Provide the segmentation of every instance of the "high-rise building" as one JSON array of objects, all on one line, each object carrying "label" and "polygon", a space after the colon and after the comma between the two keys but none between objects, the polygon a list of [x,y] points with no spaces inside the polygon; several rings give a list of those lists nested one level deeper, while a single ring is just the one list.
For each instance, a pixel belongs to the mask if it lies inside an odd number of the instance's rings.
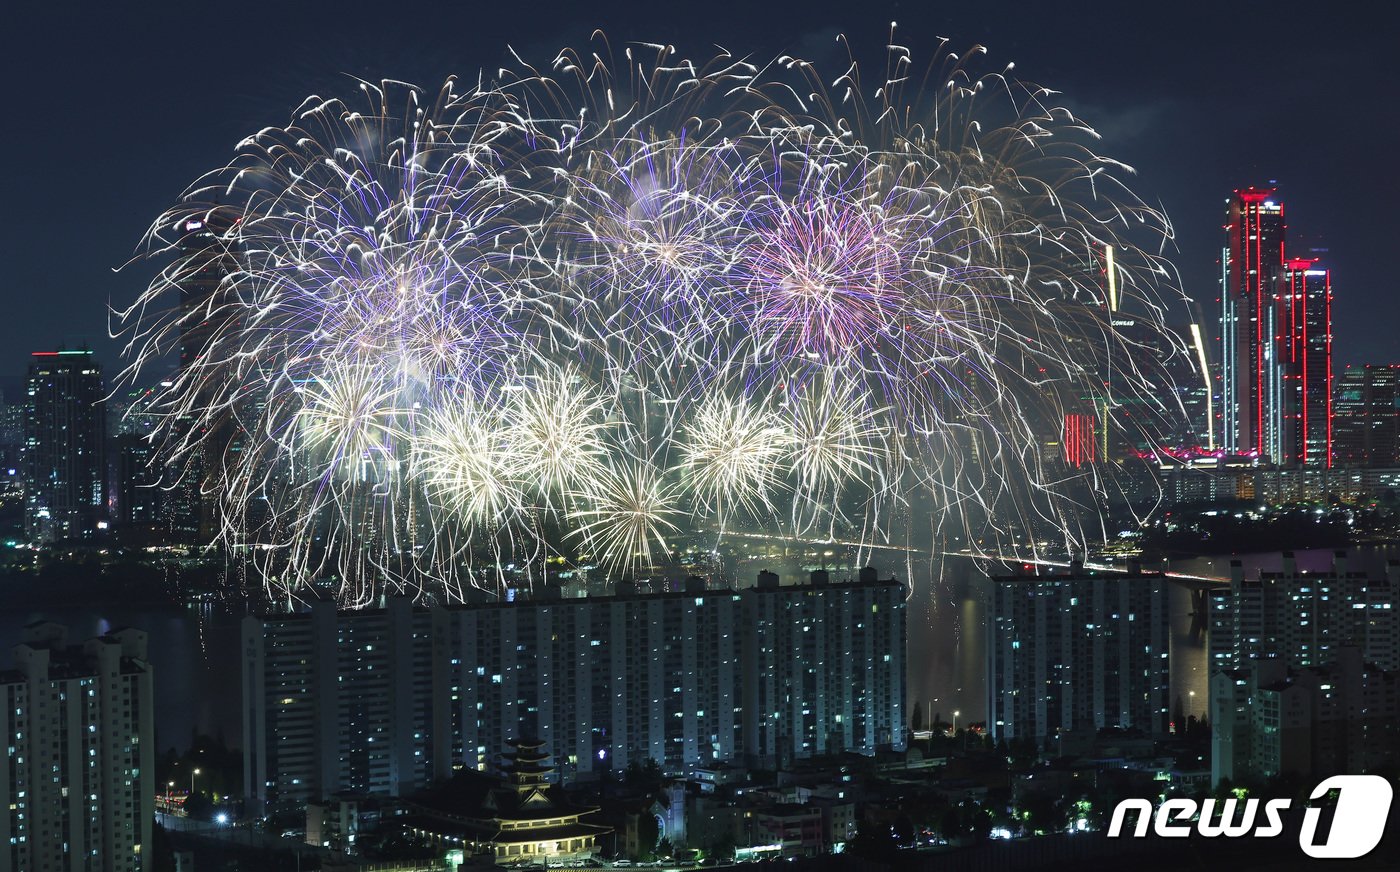
[{"label": "high-rise building", "polygon": [[[1114,329],[1128,344],[1135,356],[1133,367],[1160,389],[1151,402],[1127,397],[1114,397],[1115,416],[1129,429],[1143,428],[1142,443],[1135,447],[1148,451],[1164,451],[1178,457],[1212,452],[1216,449],[1213,386],[1203,335],[1198,324],[1194,323],[1184,331],[1173,328],[1164,329],[1119,313],[1112,321]],[[1065,441],[1066,455],[1071,454],[1071,440],[1067,432]]]},{"label": "high-rise building", "polygon": [[1212,784],[1219,784],[1223,778],[1236,783],[1290,773],[1312,780],[1336,774],[1361,774],[1393,766],[1400,760],[1400,673],[1385,670],[1365,661],[1357,647],[1343,646],[1331,651],[1326,663],[1294,669],[1281,659],[1254,660],[1245,668],[1215,672],[1210,683],[1210,722],[1212,729]]},{"label": "high-rise building", "polygon": [[629,594],[607,597],[446,607],[435,612],[435,643],[452,654],[437,661],[438,697],[451,703],[439,709],[435,727],[438,766],[444,775],[453,768],[484,768],[508,741],[523,734],[539,735],[567,778],[654,759],[668,771],[684,771],[686,764],[734,759],[741,740],[741,698],[742,604],[736,591],[712,592],[699,588],[687,593]]},{"label": "high-rise building", "polygon": [[1337,378],[1334,390],[1334,465],[1342,467],[1400,467],[1400,364],[1346,367]]},{"label": "high-rise building", "polygon": [[1332,293],[1330,271],[1320,266],[1316,259],[1289,259],[1281,276],[1278,297],[1278,358],[1283,371],[1284,394],[1281,411],[1285,430],[1281,443],[1288,455],[1275,458],[1288,465],[1331,467],[1333,451],[1333,388],[1331,310]]},{"label": "high-rise building", "polygon": [[1240,561],[1232,561],[1230,586],[1209,596],[1209,646],[1210,670],[1245,669],[1253,659],[1279,659],[1300,668],[1325,663],[1339,646],[1356,646],[1366,660],[1389,670],[1400,670],[1400,561],[1390,560],[1383,574],[1352,569],[1346,552],[1336,552],[1330,572],[1300,571],[1293,553],[1284,552],[1281,572],[1260,571],[1255,578],[1246,578]]},{"label": "high-rise building", "polygon": [[1140,729],[1152,736],[1166,734],[1169,718],[1169,618],[1168,581],[1162,573],[1091,571],[1075,568],[1064,574],[1003,576],[990,579],[988,587],[989,630],[987,634],[988,720],[993,736],[1006,739],[1029,738],[1039,742],[1065,731],[1116,727]]},{"label": "high-rise building", "polygon": [[744,756],[749,763],[767,768],[820,754],[851,751],[868,755],[883,747],[903,747],[907,695],[905,657],[907,632],[904,587],[895,580],[879,581],[875,569],[866,567],[854,583],[830,584],[826,570],[814,571],[807,586],[782,587],[774,573],[760,573],[757,587],[744,592],[744,647],[743,670]]},{"label": "high-rise building", "polygon": [[102,370],[90,350],[66,351],[33,352],[28,372],[25,445],[26,531],[32,539],[45,541],[89,535],[103,516],[106,508],[105,411],[101,404],[104,394]]},{"label": "high-rise building", "polygon": [[1226,244],[1221,254],[1221,395],[1219,412],[1222,446],[1227,452],[1262,456],[1282,466],[1329,467],[1332,461],[1332,386],[1331,275],[1315,258],[1289,258],[1286,253],[1284,211],[1275,188],[1237,190],[1227,202]]},{"label": "high-rise building", "polygon": [[0,672],[0,730],[9,749],[4,777],[0,777],[0,870],[90,870],[94,872],[134,872],[149,868],[154,806],[154,757],[153,684],[144,632],[123,629],[88,641],[80,647],[67,645],[65,628],[49,622],[27,626],[23,642],[14,649],[15,671]]},{"label": "high-rise building", "polygon": [[1099,420],[1094,415],[1078,413],[1066,413],[1064,417],[1061,439],[1063,454],[1062,460],[1069,466],[1077,468],[1094,462],[1098,456],[1098,439],[1096,435]]},{"label": "high-rise building", "polygon": [[26,439],[27,417],[27,403],[16,404],[0,400],[0,471],[6,479],[24,478],[17,473],[23,468],[24,448]]},{"label": "high-rise building", "polygon": [[674,775],[699,767],[753,761],[765,766],[840,750],[869,754],[905,744],[905,606],[903,585],[865,570],[855,582],[831,583],[819,572],[809,584],[783,586],[768,572],[749,590],[710,590],[697,578],[684,590],[649,595],[623,590],[614,596],[471,603],[414,610],[406,600],[391,601],[385,610],[337,613],[325,603],[304,614],[244,619],[244,710],[247,781],[253,806],[282,812],[345,790],[399,794],[462,769],[488,770],[516,739],[537,737],[566,780],[594,778],[650,759]]},{"label": "high-rise building", "polygon": [[180,272],[173,280],[180,293],[180,377],[195,375],[212,363],[205,359],[209,344],[228,323],[231,313],[228,303],[232,297],[225,280],[238,269],[237,246],[230,232],[237,222],[232,209],[214,207],[206,212],[186,217],[175,230],[179,237],[178,247],[184,256]]},{"label": "high-rise building", "polygon": [[164,490],[160,487],[161,473],[158,448],[149,438],[133,433],[122,433],[112,441],[113,467],[113,505],[115,519],[124,526],[154,527],[162,522]]},{"label": "high-rise building", "polygon": [[345,792],[403,795],[426,786],[432,772],[429,735],[432,698],[432,669],[429,615],[402,598],[390,600],[383,609],[338,613],[332,602],[316,602],[304,613],[243,619],[243,717],[245,788],[255,808],[273,812],[300,811],[307,801]]},{"label": "high-rise building", "polygon": [[1284,264],[1284,209],[1275,189],[1248,188],[1235,191],[1227,201],[1226,243],[1221,254],[1221,311],[1222,437],[1224,450],[1234,453],[1254,453],[1276,459],[1284,454],[1278,408],[1283,392],[1274,339],[1278,332],[1274,299]]},{"label": "high-rise building", "polygon": [[[232,209],[216,206],[206,211],[188,216],[174,229],[183,258],[172,282],[178,290],[180,311],[179,366],[172,379],[185,385],[212,385],[220,383],[222,370],[229,362],[209,354],[210,344],[236,326],[240,311],[228,278],[239,270],[239,248],[233,231],[240,220]],[[181,474],[168,484],[172,532],[184,540],[205,543],[214,539],[219,525],[218,509],[220,490],[216,482],[227,455],[238,450],[242,434],[233,413],[227,411],[224,418],[213,423],[182,418],[177,423],[177,436],[195,447],[181,461]],[[220,403],[228,398],[202,395],[198,387],[195,392],[197,405]],[[203,432],[189,432],[198,425]]]}]

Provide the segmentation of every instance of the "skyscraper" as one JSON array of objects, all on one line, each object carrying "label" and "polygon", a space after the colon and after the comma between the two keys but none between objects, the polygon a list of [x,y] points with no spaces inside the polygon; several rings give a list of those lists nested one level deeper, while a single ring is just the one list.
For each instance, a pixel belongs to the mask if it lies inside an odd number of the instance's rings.
[{"label": "skyscraper", "polygon": [[15,671],[0,671],[0,730],[9,748],[5,774],[0,779],[0,870],[92,870],[96,872],[135,872],[149,868],[154,808],[154,733],[153,684],[144,632],[125,629],[87,641],[82,647],[67,645],[66,630],[57,624],[39,623],[26,627],[24,641],[14,649]]},{"label": "skyscraper", "polygon": [[1359,467],[1400,467],[1400,364],[1348,367],[1341,372],[1334,386],[1334,464],[1338,466]]},{"label": "skyscraper", "polygon": [[209,344],[229,318],[228,293],[225,280],[238,267],[237,250],[229,235],[236,222],[232,210],[215,207],[204,213],[189,217],[175,231],[180,234],[179,248],[184,255],[181,273],[173,279],[179,290],[181,325],[179,349],[181,377],[199,377],[200,371],[211,364],[205,357]]},{"label": "skyscraper", "polygon": [[146,437],[132,433],[124,433],[117,436],[112,442],[114,517],[123,526],[154,528],[162,519],[162,504],[165,493],[160,487],[161,470],[158,464],[158,452],[156,446]]},{"label": "skyscraper", "polygon": [[1281,277],[1278,298],[1278,358],[1283,371],[1284,392],[1282,410],[1285,431],[1282,442],[1288,455],[1277,459],[1290,465],[1331,467],[1333,454],[1333,389],[1331,315],[1332,293],[1330,271],[1320,266],[1316,259],[1289,259]]},{"label": "skyscraper", "polygon": [[104,396],[102,370],[90,350],[68,351],[33,352],[28,372],[25,453],[25,529],[31,539],[46,541],[89,535],[104,512],[106,503],[105,412],[100,404]]},{"label": "skyscraper", "polygon": [[1279,408],[1283,392],[1274,339],[1278,333],[1274,300],[1284,265],[1285,226],[1283,205],[1275,189],[1251,187],[1235,191],[1227,203],[1226,242],[1221,255],[1221,299],[1222,443],[1227,451],[1281,457],[1285,454]]},{"label": "skyscraper", "polygon": [[[214,206],[206,211],[189,215],[172,230],[179,235],[178,247],[183,257],[171,282],[179,292],[180,329],[178,369],[172,379],[177,383],[216,384],[225,361],[208,354],[210,343],[235,324],[238,308],[227,278],[239,269],[239,248],[232,232],[240,219],[231,208]],[[218,489],[213,483],[228,451],[237,450],[239,430],[231,413],[208,432],[190,433],[193,422],[181,417],[177,436],[195,446],[180,465],[184,467],[177,481],[166,482],[173,533],[188,541],[205,542],[212,540],[218,525]],[[198,394],[195,400],[201,404],[219,399]]]}]

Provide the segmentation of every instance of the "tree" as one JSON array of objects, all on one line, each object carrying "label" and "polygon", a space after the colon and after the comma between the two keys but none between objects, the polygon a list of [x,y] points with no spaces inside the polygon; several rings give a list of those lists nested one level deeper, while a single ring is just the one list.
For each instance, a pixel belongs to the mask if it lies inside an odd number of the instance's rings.
[{"label": "tree", "polygon": [[664,775],[658,763],[653,759],[649,758],[643,761],[632,760],[625,771],[623,778],[624,783],[629,787],[649,793],[656,793],[660,791],[664,780]]},{"label": "tree", "polygon": [[1044,791],[1036,791],[1026,793],[1019,804],[1024,815],[1027,827],[1036,832],[1052,832],[1061,829],[1064,822],[1063,810],[1056,796]]},{"label": "tree", "polygon": [[728,861],[733,859],[735,852],[735,844],[731,833],[723,833],[713,838],[706,846],[704,850],[707,857],[713,857],[723,861]]},{"label": "tree", "polygon": [[898,848],[889,827],[863,819],[858,825],[857,834],[846,847],[845,852],[867,860],[891,864],[897,860],[899,855]]},{"label": "tree", "polygon": [[184,805],[186,816],[191,819],[205,821],[211,820],[214,812],[214,804],[211,798],[202,791],[196,791],[188,796]]},{"label": "tree", "polygon": [[957,806],[950,806],[943,814],[939,829],[940,835],[946,840],[950,842],[961,838],[964,833],[962,815]]},{"label": "tree", "polygon": [[660,834],[660,826],[655,816],[646,809],[637,814],[637,842],[640,858],[644,859],[653,856],[656,851]]}]

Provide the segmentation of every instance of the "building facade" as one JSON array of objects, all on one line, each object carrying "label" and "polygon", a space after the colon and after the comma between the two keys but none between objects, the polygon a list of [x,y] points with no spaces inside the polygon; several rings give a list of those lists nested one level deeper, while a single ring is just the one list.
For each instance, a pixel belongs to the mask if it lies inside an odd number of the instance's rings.
[{"label": "building facade", "polygon": [[1330,468],[1333,460],[1333,382],[1331,316],[1332,291],[1330,271],[1313,259],[1290,258],[1284,265],[1278,291],[1278,358],[1283,371],[1284,396],[1280,413],[1284,419],[1282,444],[1287,452],[1279,461],[1288,465]]},{"label": "building facade", "polygon": [[1212,784],[1291,773],[1310,779],[1336,774],[1360,774],[1395,765],[1400,758],[1400,673],[1385,670],[1365,661],[1359,648],[1344,646],[1333,650],[1327,663],[1303,668],[1291,668],[1283,659],[1255,660],[1247,668],[1218,671],[1211,677]]},{"label": "building facade", "polygon": [[1334,390],[1334,463],[1340,467],[1400,468],[1400,364],[1346,367],[1339,373]]},{"label": "building facade", "polygon": [[1235,191],[1227,201],[1226,240],[1221,257],[1221,316],[1222,436],[1224,450],[1233,453],[1255,453],[1277,458],[1282,454],[1282,434],[1277,409],[1283,392],[1273,338],[1277,334],[1275,290],[1284,266],[1284,209],[1275,189],[1251,187]]},{"label": "building facade", "polygon": [[523,730],[543,740],[565,779],[653,759],[669,771],[684,771],[688,764],[733,759],[741,740],[743,602],[737,592],[699,589],[678,593],[639,594],[446,607],[434,611],[435,675],[439,705],[435,726],[440,778],[455,768],[483,769]]},{"label": "building facade", "polygon": [[1112,727],[1140,729],[1150,735],[1166,734],[1169,718],[1169,620],[1168,581],[1162,573],[1088,571],[1078,568],[1059,575],[1002,576],[990,579],[987,587],[989,626],[987,644],[988,724],[997,739],[1030,738],[1040,743],[1065,731]]},{"label": "building facade", "polygon": [[807,586],[783,587],[774,573],[760,573],[757,586],[744,592],[744,758],[749,764],[769,769],[816,755],[846,751],[871,755],[880,747],[903,747],[907,696],[905,658],[907,631],[904,586],[894,580],[878,581],[875,570],[866,567],[856,583],[832,584],[825,570],[814,571]]},{"label": "building facade", "polygon": [[330,602],[316,602],[306,613],[245,618],[242,625],[244,770],[246,795],[253,809],[271,813],[300,811],[308,801],[346,792],[400,796],[426,786],[432,773],[430,730],[432,695],[430,616],[404,599],[393,599],[382,609],[340,614]]},{"label": "building facade", "polygon": [[1330,572],[1301,572],[1292,553],[1285,552],[1281,572],[1259,572],[1256,578],[1246,578],[1240,561],[1232,561],[1230,585],[1209,597],[1209,654],[1211,671],[1248,668],[1252,660],[1278,659],[1297,667],[1315,666],[1328,661],[1339,647],[1356,646],[1364,659],[1388,670],[1400,669],[1400,561],[1390,560],[1383,575],[1352,569],[1345,552],[1336,552]]},{"label": "building facade", "polygon": [[275,811],[344,791],[399,794],[464,769],[486,772],[513,741],[536,736],[565,780],[596,778],[652,759],[671,775],[718,764],[752,762],[765,766],[839,750],[863,753],[905,745],[905,587],[868,569],[857,580],[833,584],[822,573],[803,585],[781,585],[770,572],[748,590],[708,590],[696,578],[685,591],[465,604],[416,609],[403,599],[380,611],[336,613],[327,603],[302,614],[244,620],[244,709],[247,782],[256,806]]},{"label": "building facade", "polygon": [[1332,281],[1330,271],[1315,259],[1286,256],[1284,209],[1275,189],[1252,187],[1235,191],[1227,202],[1226,241],[1221,257],[1221,398],[1220,407],[1222,446],[1227,452],[1254,455],[1284,466],[1330,467],[1333,461]]},{"label": "building facade", "polygon": [[0,823],[0,869],[42,872],[134,872],[149,868],[154,809],[154,758],[153,683],[144,632],[123,630],[87,641],[81,646],[68,646],[65,628],[48,622],[27,626],[23,642],[14,649],[15,671],[0,673],[0,725],[8,750],[5,774],[0,781]]},{"label": "building facade", "polygon": [[86,350],[33,352],[28,370],[25,445],[25,522],[27,535],[35,542],[89,536],[105,516],[107,494],[106,439],[103,374],[91,351]]}]

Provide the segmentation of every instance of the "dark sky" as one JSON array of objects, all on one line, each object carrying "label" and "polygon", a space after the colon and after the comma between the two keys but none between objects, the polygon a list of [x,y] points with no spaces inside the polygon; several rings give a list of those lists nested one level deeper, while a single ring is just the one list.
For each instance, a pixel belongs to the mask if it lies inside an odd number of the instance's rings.
[{"label": "dark sky", "polygon": [[594,27],[605,29],[615,46],[631,39],[671,43],[689,55],[708,56],[715,44],[762,59],[785,50],[819,61],[841,31],[878,57],[892,19],[900,24],[898,41],[927,62],[944,35],[956,51],[979,42],[989,47],[988,71],[1014,60],[1019,76],[1064,92],[1064,100],[1104,135],[1101,150],[1136,167],[1138,194],[1164,207],[1178,230],[1176,261],[1187,292],[1213,312],[1224,199],[1232,188],[1277,180],[1287,209],[1290,239],[1328,247],[1336,295],[1334,326],[1338,363],[1400,362],[1400,74],[1400,16],[1379,2],[1084,3],[878,2],[871,0],[748,3],[714,0],[636,4],[517,2],[224,2],[52,3],[21,0],[0,13],[5,74],[0,272],[6,304],[0,323],[0,384],[15,386],[31,350],[89,341],[112,372],[119,364],[117,345],[107,339],[107,302],[127,302],[147,280],[143,269],[112,273],[132,254],[146,226],[199,173],[228,161],[238,139],[268,124],[282,125],[306,93],[350,95],[351,75],[373,80],[388,77],[434,86],[450,73],[471,78],[502,63],[507,44],[542,62],[564,44],[582,45]]}]

